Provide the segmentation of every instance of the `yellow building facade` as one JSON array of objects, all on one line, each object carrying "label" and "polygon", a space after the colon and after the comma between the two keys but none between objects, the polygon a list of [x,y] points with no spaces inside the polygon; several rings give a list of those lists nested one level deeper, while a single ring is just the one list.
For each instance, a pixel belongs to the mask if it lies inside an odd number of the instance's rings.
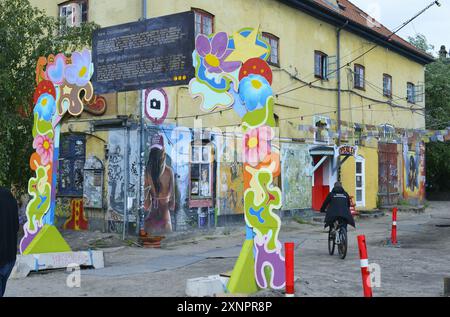
[{"label": "yellow building facade", "polygon": [[[126,0],[85,0],[79,1],[31,0],[32,4],[42,9],[51,16],[68,18],[67,9],[74,3],[81,12],[76,18],[93,22],[105,27],[188,11],[195,11],[201,26],[210,31],[232,33],[245,27],[259,28],[265,38],[274,41],[276,51],[272,67],[275,102],[274,112],[277,121],[282,170],[279,182],[283,191],[283,204],[291,210],[316,208],[338,178],[354,199],[358,210],[374,210],[380,205],[394,204],[404,197],[405,180],[419,185],[406,187],[411,189],[408,198],[424,199],[418,189],[425,176],[409,161],[414,154],[420,160],[420,142],[416,140],[414,131],[425,129],[423,85],[425,80],[423,67],[432,61],[432,57],[418,51],[399,38],[387,39],[386,29],[347,1],[321,1],[232,0],[222,1],[200,0]],[[104,162],[103,193],[103,209],[86,209],[87,218],[96,220],[104,229],[121,231],[115,224],[110,225],[108,221],[124,221],[119,211],[111,207],[114,201],[127,202],[129,213],[137,215],[130,222],[137,221],[144,179],[141,173],[146,162],[138,155],[126,158],[128,163],[138,165],[133,186],[135,197],[129,197],[129,190],[123,189],[113,198],[111,182],[118,170],[113,161],[125,153],[116,143],[121,134],[132,144],[140,140],[142,91],[131,91],[104,95],[107,105],[106,112],[99,117],[84,113],[78,118],[67,118],[62,126],[62,133],[84,135],[85,157],[94,156]],[[194,128],[194,120],[202,119],[202,128],[212,128],[216,131],[239,126],[241,120],[234,112],[227,109],[206,114],[200,110],[199,99],[192,99],[187,86],[164,87],[170,107],[163,126],[154,127],[147,121],[143,130],[162,130],[166,142],[171,143],[169,135],[178,127]],[[241,191],[242,164],[233,163],[211,163],[211,177],[212,203],[207,207],[214,210],[215,224],[223,218],[242,215],[242,195]],[[197,213],[181,211],[198,207],[190,202],[193,186],[192,171],[180,166],[174,169],[178,188],[175,194],[177,201],[173,221],[185,229]],[[337,153],[339,144],[357,146],[356,155],[346,159],[339,168],[338,164],[345,158]],[[60,210],[61,215],[70,214],[70,210]],[[144,138],[152,138],[153,133],[148,132]],[[128,184],[133,176],[127,174]],[[72,199],[70,195],[60,199]],[[215,157],[220,156],[216,148]]]}]

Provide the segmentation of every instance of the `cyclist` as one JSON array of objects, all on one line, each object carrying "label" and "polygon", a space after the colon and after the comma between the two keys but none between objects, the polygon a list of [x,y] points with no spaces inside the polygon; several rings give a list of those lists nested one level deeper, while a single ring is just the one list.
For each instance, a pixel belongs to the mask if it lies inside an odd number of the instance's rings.
[{"label": "cyclist", "polygon": [[325,222],[325,228],[329,226],[331,229],[336,220],[338,221],[340,225],[347,229],[347,224],[349,224],[355,228],[355,223],[352,215],[350,211],[350,198],[346,191],[343,188],[340,182],[336,182],[332,191],[328,195],[325,200],[319,212],[326,213]]}]

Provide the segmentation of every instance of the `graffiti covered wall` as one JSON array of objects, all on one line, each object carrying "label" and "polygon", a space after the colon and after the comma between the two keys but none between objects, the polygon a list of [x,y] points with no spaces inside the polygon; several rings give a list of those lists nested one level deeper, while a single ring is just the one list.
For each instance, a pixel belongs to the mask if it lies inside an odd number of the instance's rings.
[{"label": "graffiti covered wall", "polygon": [[303,209],[310,208],[312,203],[312,192],[311,194],[312,180],[311,174],[312,162],[311,155],[309,154],[308,145],[304,144],[286,143],[282,143],[281,150],[281,167],[282,193],[283,209],[287,210],[298,209]]},{"label": "graffiti covered wall", "polygon": [[425,197],[425,146],[423,142],[415,142],[415,151],[410,151],[408,144],[403,144],[403,198],[408,199],[414,200],[418,202],[422,201]]},{"label": "graffiti covered wall", "polygon": [[[137,210],[138,203],[137,197],[139,182],[139,168],[138,130],[131,130],[127,133],[121,128],[116,130],[111,130],[109,134],[108,144],[109,150],[108,156],[107,179],[108,188],[107,195],[107,210],[108,230],[114,232],[122,232],[122,226],[124,218],[124,205],[127,204],[127,210]],[[136,222],[137,216],[135,213],[129,214],[127,211],[128,217],[128,222]],[[128,141],[128,165],[125,167],[125,148]],[[127,172],[128,182],[128,186],[127,191],[125,188],[126,174]]]}]

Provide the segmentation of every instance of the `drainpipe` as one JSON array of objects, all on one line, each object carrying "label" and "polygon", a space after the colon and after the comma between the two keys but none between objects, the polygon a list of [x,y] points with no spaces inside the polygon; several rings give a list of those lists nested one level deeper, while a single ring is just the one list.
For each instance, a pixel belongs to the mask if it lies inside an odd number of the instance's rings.
[{"label": "drainpipe", "polygon": [[143,20],[147,19],[147,0],[142,0],[142,15],[141,19]]},{"label": "drainpipe", "polygon": [[338,145],[340,145],[341,141],[341,74],[340,69],[341,65],[340,60],[340,46],[341,30],[347,26],[348,22],[347,20],[346,23],[342,26],[337,29],[337,60],[336,64],[337,70],[337,87],[338,91],[337,98],[337,119],[338,127]]},{"label": "drainpipe", "polygon": [[[339,147],[341,143],[341,74],[340,70],[341,66],[340,59],[341,59],[340,48],[341,30],[347,26],[348,22],[346,20],[345,24],[338,28],[336,33],[337,41],[337,54],[336,58],[337,78],[337,131],[338,135],[337,144]],[[338,155],[337,165],[338,163],[338,181],[342,180],[341,179],[341,176],[340,159]]]}]

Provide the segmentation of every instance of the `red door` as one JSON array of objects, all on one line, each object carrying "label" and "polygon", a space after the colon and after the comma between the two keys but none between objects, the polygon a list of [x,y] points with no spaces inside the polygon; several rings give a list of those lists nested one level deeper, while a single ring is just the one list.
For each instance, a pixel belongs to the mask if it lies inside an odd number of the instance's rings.
[{"label": "red door", "polygon": [[[312,189],[312,206],[313,210],[319,211],[325,199],[329,192],[329,185],[324,185],[323,176],[323,170],[326,163],[322,163],[322,164],[314,173],[314,183]],[[323,158],[321,156],[313,156],[314,166]]]},{"label": "red door", "polygon": [[397,160],[398,153],[397,152],[397,145],[395,144],[379,143],[378,147],[379,163],[379,191],[378,195],[381,206],[390,206],[398,203],[399,197],[398,179]]}]

